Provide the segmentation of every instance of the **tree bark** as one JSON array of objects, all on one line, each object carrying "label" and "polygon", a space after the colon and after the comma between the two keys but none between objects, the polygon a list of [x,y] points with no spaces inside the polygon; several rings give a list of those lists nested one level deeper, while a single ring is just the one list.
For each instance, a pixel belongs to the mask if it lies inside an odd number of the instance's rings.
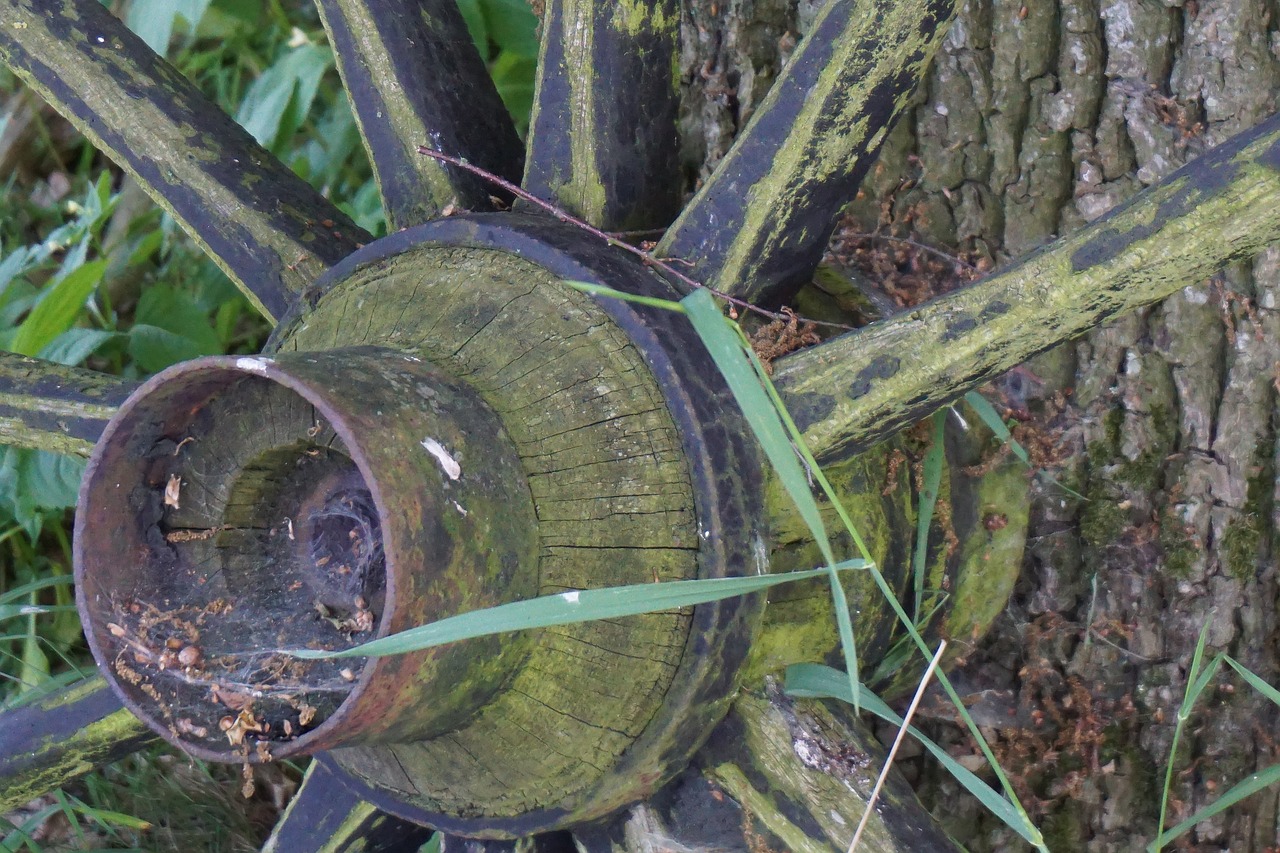
[{"label": "tree bark", "polygon": [[[1209,651],[1227,651],[1274,685],[1280,678],[1275,646],[1276,380],[1280,354],[1280,249],[1272,249],[1158,305],[1124,318],[1035,360],[1027,371],[995,384],[988,397],[1035,416],[1033,428],[1047,450],[1064,458],[1059,475],[1089,499],[1078,503],[1056,487],[1039,486],[1024,577],[997,629],[956,676],[979,701],[975,710],[1053,850],[1134,850],[1154,839],[1165,763],[1196,637],[1207,622]],[[1279,76],[1274,5],[1254,0],[1171,0],[966,0],[920,92],[914,113],[898,126],[852,211],[852,227],[924,240],[1000,266],[1084,225],[1208,148],[1273,113]],[[694,3],[686,40],[686,148],[692,159],[713,163],[759,98],[817,5],[707,1]],[[1170,806],[1170,824],[1210,802],[1246,775],[1274,763],[1276,709],[1239,681],[1222,676],[1202,699],[1179,754]],[[1277,794],[1266,790],[1197,827],[1188,837],[1194,849],[1262,850],[1277,843]],[[922,763],[919,778],[952,834],[972,849],[1019,849],[1019,842],[935,769]],[[957,755],[972,750],[958,733],[953,738]]]}]

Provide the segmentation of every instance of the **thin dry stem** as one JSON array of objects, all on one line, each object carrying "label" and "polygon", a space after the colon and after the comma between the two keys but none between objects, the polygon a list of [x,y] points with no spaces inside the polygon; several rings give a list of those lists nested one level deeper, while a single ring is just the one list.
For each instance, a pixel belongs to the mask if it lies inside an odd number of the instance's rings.
[{"label": "thin dry stem", "polygon": [[[517,185],[497,175],[472,164],[465,159],[452,156],[426,146],[417,146],[418,153],[463,169],[501,188],[514,196],[543,209],[561,221],[571,224],[599,238],[609,244],[637,256],[646,264],[660,269],[669,276],[692,289],[704,289],[733,306],[773,320],[787,321],[789,316],[780,312],[773,312],[731,295],[708,287],[675,269],[671,263],[682,263],[681,259],[660,259],[637,247],[631,245],[550,203],[527,192]],[[856,327],[832,322],[799,318],[805,322],[846,331],[855,331]]]},{"label": "thin dry stem", "polygon": [[863,832],[868,822],[901,743],[905,736],[927,685],[940,662],[947,644],[943,639],[923,675],[898,731],[862,816],[848,848],[848,853],[854,853],[858,845]]}]

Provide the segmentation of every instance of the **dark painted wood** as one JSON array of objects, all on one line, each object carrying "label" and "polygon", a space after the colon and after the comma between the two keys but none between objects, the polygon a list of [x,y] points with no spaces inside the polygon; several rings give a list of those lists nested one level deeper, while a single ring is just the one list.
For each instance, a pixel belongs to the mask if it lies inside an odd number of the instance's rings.
[{"label": "dark painted wood", "polygon": [[416,153],[416,146],[425,144],[515,182],[519,179],[524,152],[517,133],[454,0],[319,0],[318,5],[378,181],[392,229],[419,224],[436,217],[450,204],[469,210],[490,210],[493,188],[473,175]]},{"label": "dark painted wood", "polygon": [[589,0],[548,0],[543,18],[543,37],[524,186],[530,193],[559,206],[607,231],[665,227],[679,210],[681,197],[676,120],[679,91],[673,65],[678,45],[680,5],[676,0],[632,0],[618,3]]},{"label": "dark painted wood", "polygon": [[82,456],[88,456],[110,417],[138,383],[89,371],[10,353],[0,352],[0,443]]},{"label": "dark painted wood", "polygon": [[0,714],[0,813],[27,802],[100,766],[119,759],[155,740],[156,736],[126,710],[103,678],[96,676]]},{"label": "dark painted wood", "polygon": [[317,760],[309,768],[303,783],[263,848],[263,853],[404,853],[415,853],[433,836],[433,830],[383,813],[346,786],[339,772],[323,761]]},{"label": "dark painted wood", "polygon": [[814,273],[841,207],[852,199],[888,132],[905,109],[954,12],[954,0],[875,0],[871,3],[831,0],[817,17],[801,45],[727,155],[662,240],[657,254],[690,261],[692,278],[755,303],[773,305],[789,299]]},{"label": "dark painted wood", "polygon": [[45,0],[37,3],[1,0],[0,59],[139,182],[212,257],[268,318],[279,317],[305,285],[371,237],[255,141],[248,133],[201,94],[182,74],[152,51],[96,0]]},{"label": "dark painted wood", "polygon": [[1227,263],[1256,253],[1280,236],[1280,119],[1279,115],[1228,140],[1082,230],[1018,261],[1005,271],[915,309],[775,361],[774,381],[816,455],[826,461],[851,455],[916,422],[962,394],[1033,357],[1120,314],[1157,301],[1209,277]]}]

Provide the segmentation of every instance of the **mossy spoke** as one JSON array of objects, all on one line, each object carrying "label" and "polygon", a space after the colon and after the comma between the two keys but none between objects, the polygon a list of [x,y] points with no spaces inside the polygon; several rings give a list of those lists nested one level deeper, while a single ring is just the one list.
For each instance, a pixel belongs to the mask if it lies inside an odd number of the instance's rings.
[{"label": "mossy spoke", "polygon": [[662,227],[672,220],[680,205],[679,144],[676,128],[679,81],[675,69],[681,5],[673,0],[626,0],[608,4],[591,0],[550,0],[543,16],[543,39],[524,187],[534,195],[560,206],[600,228],[619,231]]},{"label": "mossy spoke", "polygon": [[137,384],[90,371],[0,351],[0,443],[41,450],[87,456],[111,415]]},{"label": "mossy spoke", "polygon": [[471,210],[491,210],[490,188],[473,176],[416,153],[416,146],[425,144],[514,181],[519,177],[522,153],[517,133],[453,0],[413,2],[406,0],[319,0],[318,5],[376,175],[388,217],[393,228],[419,224],[437,216],[450,205]]},{"label": "mossy spoke", "polygon": [[878,0],[870,4],[833,0],[825,5],[800,47],[730,151],[660,243],[657,254],[690,262],[694,279],[762,305],[784,301],[811,277],[832,232],[839,208],[852,199],[890,129],[906,107],[955,10],[952,0]]}]

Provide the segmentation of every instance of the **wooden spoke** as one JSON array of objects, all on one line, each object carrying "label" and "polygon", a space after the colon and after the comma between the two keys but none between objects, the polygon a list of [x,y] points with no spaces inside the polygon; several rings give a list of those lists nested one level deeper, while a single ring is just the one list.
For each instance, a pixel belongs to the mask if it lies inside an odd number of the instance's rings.
[{"label": "wooden spoke", "polygon": [[513,181],[518,181],[523,153],[517,133],[453,0],[319,0],[318,5],[374,169],[392,229],[423,223],[451,204],[471,210],[491,210],[490,187],[470,174],[418,154],[415,148],[425,144]]},{"label": "wooden spoke", "polygon": [[92,142],[138,179],[150,195],[169,212],[269,318],[278,318],[310,281],[371,237],[257,143],[249,134],[203,96],[186,78],[152,51],[96,0],[63,0],[58,11],[13,0],[0,0],[5,25],[0,30],[0,59],[78,127]]},{"label": "wooden spoke", "polygon": [[874,0],[870,3],[830,0],[817,17],[802,44],[724,160],[686,208],[658,246],[658,253],[692,263],[692,278],[760,305],[781,303],[810,278],[822,255],[840,208],[852,198],[892,125],[907,105],[954,12],[954,0]]},{"label": "wooden spoke", "polygon": [[608,231],[664,227],[680,208],[680,185],[676,123],[678,80],[672,70],[679,32],[680,4],[674,0],[640,0],[626,4],[586,0],[548,0],[543,18],[543,36],[524,185],[530,192]]},{"label": "wooden spoke", "polygon": [[434,834],[429,828],[410,823],[383,813],[375,805],[349,790],[339,774],[322,759],[310,764],[302,785],[263,848],[263,853],[340,853],[359,850],[368,853],[415,853]]},{"label": "wooden spoke", "polygon": [[[846,850],[885,762],[885,751],[868,728],[843,706],[792,700],[777,690],[765,695],[743,693],[696,760],[703,766],[706,775],[750,815],[742,821],[748,833],[756,826],[782,840],[781,850]],[[898,853],[953,853],[960,850],[919,802],[909,785],[897,773],[890,773],[861,839],[861,849]],[[797,744],[809,748],[808,755]]]},{"label": "wooden spoke", "polygon": [[974,387],[1048,349],[1081,334],[1112,317],[1162,299],[1213,274],[1227,262],[1259,251],[1280,236],[1280,115],[1224,143],[1084,229],[1029,256],[999,274],[916,309],[776,361],[774,379],[796,421],[819,459],[841,458],[861,450],[916,421]]},{"label": "wooden spoke", "polygon": [[[830,851],[847,849],[884,762],[884,748],[859,720],[838,706],[813,702],[797,702],[773,689],[766,695],[743,693],[695,759],[694,764],[656,795],[605,823],[576,829],[577,849],[613,853],[674,849]],[[900,776],[891,773],[858,849],[895,853],[954,853],[957,849]]]},{"label": "wooden spoke", "polygon": [[0,715],[0,813],[20,805],[99,766],[115,761],[157,739],[138,719],[125,709],[102,677],[94,676]]},{"label": "wooden spoke", "polygon": [[137,387],[137,383],[81,369],[0,351],[0,443],[82,456],[88,456],[106,424],[121,402]]}]

